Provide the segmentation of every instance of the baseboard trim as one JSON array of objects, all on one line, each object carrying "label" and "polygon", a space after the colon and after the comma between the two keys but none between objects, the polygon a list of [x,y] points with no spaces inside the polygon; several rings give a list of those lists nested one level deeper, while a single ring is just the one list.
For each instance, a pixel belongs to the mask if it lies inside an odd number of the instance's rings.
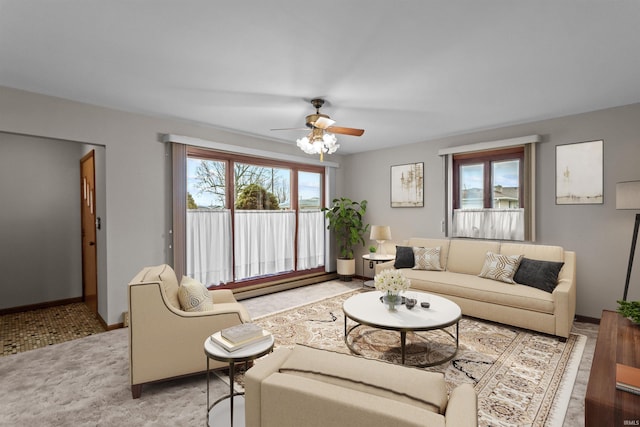
[{"label": "baseboard trim", "polygon": [[80,302],[84,302],[82,297],[75,297],[61,300],[51,301],[40,303],[27,305],[23,306],[0,309],[0,315],[11,314],[28,311],[58,306],[71,304]]},{"label": "baseboard trim", "polygon": [[600,319],[598,318],[587,317],[587,316],[576,315],[575,317],[575,321],[586,323],[599,324],[600,324]]},{"label": "baseboard trim", "polygon": [[315,275],[308,277],[304,277],[276,284],[265,284],[252,287],[234,289],[234,297],[239,301],[250,298],[269,294],[281,291],[332,280],[336,279],[338,276],[334,273],[324,273],[319,275]]}]

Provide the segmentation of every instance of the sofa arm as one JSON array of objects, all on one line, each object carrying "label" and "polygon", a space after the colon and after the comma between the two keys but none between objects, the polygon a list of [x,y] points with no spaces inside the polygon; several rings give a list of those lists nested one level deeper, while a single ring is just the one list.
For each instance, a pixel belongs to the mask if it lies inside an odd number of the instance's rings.
[{"label": "sofa arm", "polygon": [[394,265],[395,261],[393,260],[391,261],[386,262],[382,263],[379,263],[375,265],[375,273],[376,275],[380,273],[381,271],[389,269],[395,269]]},{"label": "sofa arm", "polygon": [[445,415],[445,421],[447,426],[464,427],[475,427],[478,425],[477,408],[477,395],[471,383],[465,383],[455,388],[450,394]]},{"label": "sofa arm", "polygon": [[565,264],[560,272],[558,279],[558,284],[552,293],[554,301],[555,316],[556,320],[555,335],[566,338],[568,337],[571,331],[575,315],[576,307],[576,257],[575,252],[569,251],[564,251],[564,260]]},{"label": "sofa arm", "polygon": [[244,381],[245,395],[245,423],[246,427],[261,427],[261,399],[261,386],[264,380],[273,373],[278,371],[281,366],[291,353],[291,349],[284,347],[280,347],[268,356],[260,359],[246,372]]}]

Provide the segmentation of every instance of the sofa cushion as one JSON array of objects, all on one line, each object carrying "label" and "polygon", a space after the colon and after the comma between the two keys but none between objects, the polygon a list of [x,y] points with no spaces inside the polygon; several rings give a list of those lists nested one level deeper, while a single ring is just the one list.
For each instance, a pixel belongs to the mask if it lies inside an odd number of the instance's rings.
[{"label": "sofa cushion", "polygon": [[183,276],[178,293],[180,303],[182,310],[189,312],[211,311],[214,307],[212,299],[208,289],[200,282],[188,276]]},{"label": "sofa cushion", "polygon": [[430,372],[380,361],[325,350],[321,350],[301,345],[296,345],[287,359],[280,367],[279,372],[304,377],[379,396],[420,407],[429,411],[443,414],[447,404],[447,395],[446,384],[441,373]]},{"label": "sofa cushion", "polygon": [[441,271],[442,269],[440,262],[440,246],[432,248],[420,247],[413,247],[414,258],[415,264],[412,269],[421,270],[430,270]]},{"label": "sofa cushion", "polygon": [[516,243],[502,243],[499,253],[505,255],[516,255],[521,254],[530,259],[542,260],[560,262],[564,261],[564,248],[557,246]]},{"label": "sofa cushion", "polygon": [[558,275],[565,262],[559,262],[535,260],[523,258],[513,280],[517,283],[537,288],[547,292],[553,292],[558,283]]},{"label": "sofa cushion", "polygon": [[173,308],[180,309],[180,303],[178,297],[178,282],[174,271],[168,264],[158,265],[159,266],[148,267],[142,276],[140,282],[159,282],[169,303],[173,305]]},{"label": "sofa cushion", "polygon": [[496,254],[492,252],[487,252],[485,258],[485,262],[481,272],[478,276],[508,283],[514,283],[513,278],[518,268],[523,257],[522,255],[513,255],[511,256]]},{"label": "sofa cushion", "polygon": [[461,239],[451,240],[446,268],[447,271],[469,274],[476,276],[481,272],[484,265],[485,257],[487,252],[499,253],[500,243],[492,241],[480,241]]},{"label": "sofa cushion", "polygon": [[395,257],[394,268],[398,269],[401,268],[411,268],[415,265],[413,249],[412,247],[402,246],[396,246],[396,253]]},{"label": "sofa cushion", "polygon": [[411,291],[424,291],[436,293],[445,297],[450,296],[505,306],[552,314],[554,313],[554,302],[553,295],[549,293],[536,288],[518,284],[509,284],[472,275],[464,275],[458,273],[403,269],[404,276],[412,281]]},{"label": "sofa cushion", "polygon": [[440,264],[443,270],[447,268],[447,262],[449,253],[450,239],[421,238],[414,237],[409,239],[407,245],[414,247],[440,247]]}]

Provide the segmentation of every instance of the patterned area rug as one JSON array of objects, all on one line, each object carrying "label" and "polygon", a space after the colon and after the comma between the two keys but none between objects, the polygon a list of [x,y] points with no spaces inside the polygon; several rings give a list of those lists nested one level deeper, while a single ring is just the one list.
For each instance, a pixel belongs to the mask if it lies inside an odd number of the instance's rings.
[{"label": "patterned area rug", "polygon": [[[572,334],[565,344],[556,338],[521,329],[465,317],[460,322],[460,344],[457,354],[450,362],[427,369],[444,373],[449,390],[464,382],[473,383],[478,394],[479,426],[550,426],[562,424],[586,339],[583,335]],[[302,343],[318,348],[350,353],[344,341],[344,315],[341,308],[344,301],[356,292],[363,292],[358,290],[255,319],[257,323],[274,334],[277,346],[291,346]],[[360,327],[349,334],[351,345],[365,357],[400,363],[399,333]],[[454,344],[452,338],[441,330],[407,335],[407,363],[425,363],[452,353]],[[455,326],[449,330],[455,334]]]}]

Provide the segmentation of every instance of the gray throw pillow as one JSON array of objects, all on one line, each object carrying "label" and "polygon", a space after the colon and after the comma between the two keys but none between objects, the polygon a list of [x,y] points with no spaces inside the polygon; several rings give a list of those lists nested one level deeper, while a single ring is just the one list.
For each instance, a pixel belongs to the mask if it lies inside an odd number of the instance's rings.
[{"label": "gray throw pillow", "polygon": [[552,293],[557,285],[559,273],[565,262],[557,262],[537,260],[523,258],[513,279],[517,283],[537,288],[547,292]]},{"label": "gray throw pillow", "polygon": [[396,252],[395,259],[394,268],[398,269],[403,268],[413,268],[415,264],[413,248],[411,247],[400,246],[396,246]]}]

